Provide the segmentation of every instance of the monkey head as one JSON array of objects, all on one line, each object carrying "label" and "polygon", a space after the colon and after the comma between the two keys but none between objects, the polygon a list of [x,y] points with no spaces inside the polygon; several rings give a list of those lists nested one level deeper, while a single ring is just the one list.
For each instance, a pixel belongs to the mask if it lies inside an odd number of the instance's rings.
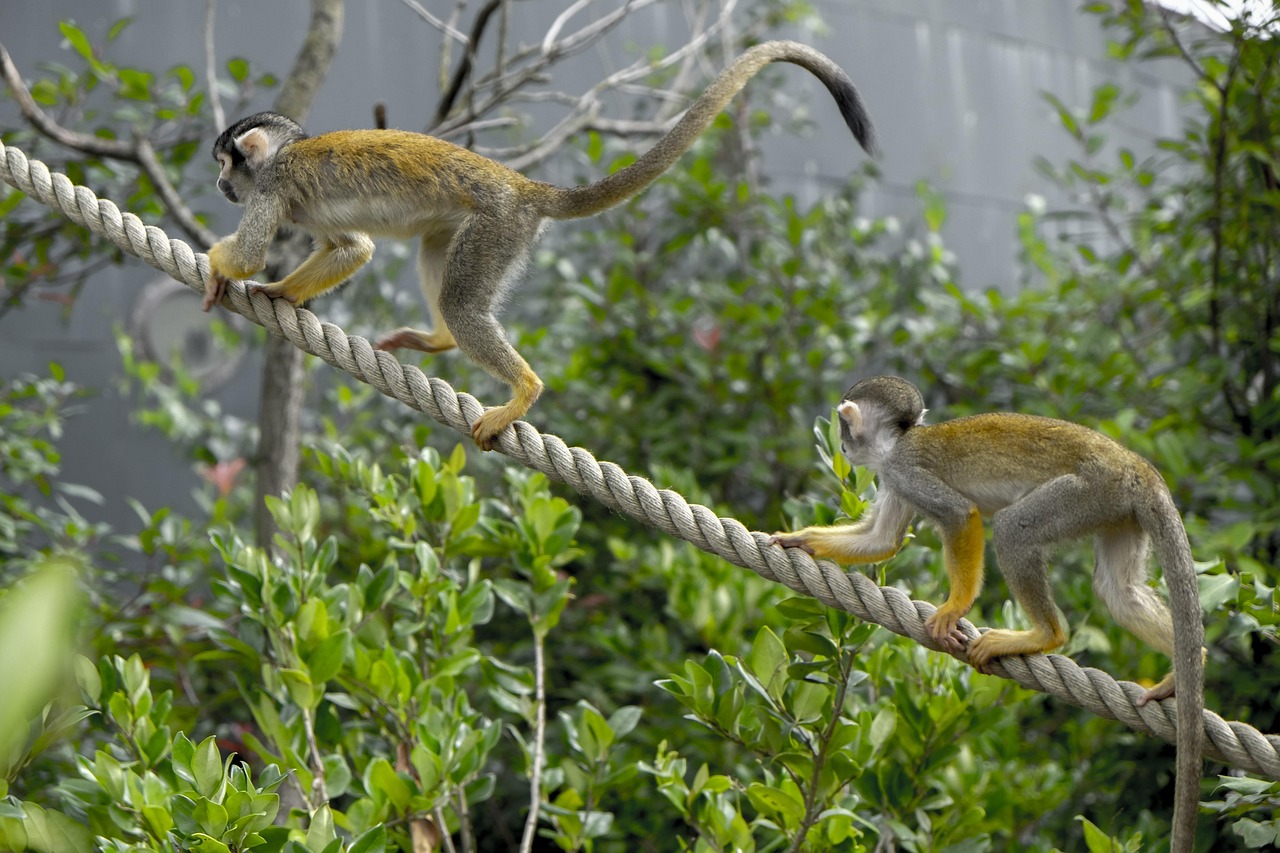
[{"label": "monkey head", "polygon": [[308,137],[298,124],[284,116],[270,112],[261,112],[239,120],[224,131],[213,144],[212,155],[221,167],[216,187],[233,203],[241,205],[254,187],[256,175],[271,162],[282,147]]},{"label": "monkey head", "polygon": [[853,465],[872,465],[877,457],[882,457],[908,429],[923,422],[926,411],[921,393],[912,383],[897,377],[881,376],[859,381],[848,390],[837,410],[840,418],[841,452]]}]

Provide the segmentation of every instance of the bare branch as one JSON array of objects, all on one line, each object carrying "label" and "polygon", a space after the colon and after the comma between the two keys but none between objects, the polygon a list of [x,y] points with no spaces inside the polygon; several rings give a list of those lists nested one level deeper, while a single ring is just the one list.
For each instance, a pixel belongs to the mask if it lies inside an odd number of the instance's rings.
[{"label": "bare branch", "polygon": [[467,49],[450,84],[446,89],[438,105],[432,124],[433,128],[442,124],[452,110],[457,98],[473,69],[477,48],[481,38],[493,13],[498,7],[501,0],[490,0],[479,11],[472,26],[472,31],[467,43]]},{"label": "bare branch", "polygon": [[35,102],[5,47],[0,43],[0,74],[11,89],[24,118],[35,130],[61,145],[89,155],[108,158],[138,164],[138,158],[134,146],[127,142],[102,138],[64,129]]},{"label": "bare branch", "polygon": [[139,165],[151,181],[164,204],[174,219],[185,232],[207,249],[218,239],[216,234],[198,221],[170,181],[163,165],[159,160],[149,139],[144,135],[138,135],[133,138]]},{"label": "bare branch", "polygon": [[626,0],[621,8],[585,26],[556,43],[543,39],[542,52],[545,57],[562,56],[571,54],[590,44],[611,29],[618,25],[627,14],[653,4],[656,0]]},{"label": "bare branch", "polygon": [[208,86],[210,103],[216,130],[221,132],[227,125],[226,116],[218,88],[215,54],[215,30],[216,0],[206,0],[206,15],[204,25],[204,45]]},{"label": "bare branch", "polygon": [[[545,56],[550,53],[556,39],[559,35],[560,31],[570,18],[583,8],[590,4],[593,0],[578,0],[559,15],[553,22],[551,26],[547,31],[542,42],[542,52]],[[625,2],[623,9],[624,14],[630,2]]]},{"label": "bare branch", "polygon": [[[439,63],[438,88],[441,92],[445,91],[449,84],[449,69],[452,63],[454,41],[446,37],[441,40]],[[466,0],[456,0],[453,11],[450,16],[448,24],[450,28],[456,29],[466,5]],[[474,51],[474,43],[466,45],[468,52]]]},{"label": "bare branch", "polygon": [[1164,6],[1157,5],[1164,31],[1178,51],[1185,63],[1190,66],[1200,79],[1210,80],[1209,76],[1204,68],[1198,61],[1186,48],[1177,32],[1176,27],[1170,16],[1170,12]]},{"label": "bare branch", "polygon": [[473,121],[453,129],[446,133],[439,134],[439,138],[445,138],[461,136],[485,130],[514,126],[519,123],[516,118],[508,117]]},{"label": "bare branch", "polygon": [[532,759],[530,771],[530,803],[520,848],[521,853],[531,853],[538,821],[541,803],[541,775],[543,771],[546,731],[546,696],[544,648],[544,637],[535,625],[533,633],[534,648],[535,706],[535,728],[532,741]]},{"label": "bare branch", "polygon": [[432,14],[416,0],[401,0],[404,4],[434,27],[438,29],[450,38],[464,45],[470,45],[470,38],[448,23]]},{"label": "bare branch", "polygon": [[216,240],[216,235],[199,223],[170,181],[149,140],[143,135],[135,134],[131,141],[109,140],[63,128],[36,103],[5,47],[0,43],[0,75],[10,88],[24,118],[35,130],[62,146],[87,155],[135,164],[148,177],[172,218],[192,240],[207,248]]},{"label": "bare branch", "polygon": [[[510,0],[501,0],[499,8],[499,32],[495,63],[495,77],[500,82],[504,76],[507,62],[507,43],[509,35]],[[501,97],[502,91],[500,86],[494,90],[495,97]]]},{"label": "bare branch", "polygon": [[[505,102],[510,93],[540,79],[547,68],[557,61],[584,49],[620,23],[623,18],[622,12],[632,12],[653,4],[657,0],[628,0],[622,10],[611,13],[553,43],[548,47],[545,43],[538,49],[524,49],[505,59],[505,65],[510,66],[532,59],[527,66],[507,71],[500,75],[495,72],[487,75],[474,85],[475,90],[488,90],[485,99],[470,111],[469,117],[481,116]],[[471,119],[459,116],[451,122],[442,121],[436,132],[450,132]]]},{"label": "bare branch", "polygon": [[344,9],[342,0],[312,0],[312,13],[307,35],[275,101],[275,111],[302,123],[310,109],[318,89],[327,74],[342,34]]}]

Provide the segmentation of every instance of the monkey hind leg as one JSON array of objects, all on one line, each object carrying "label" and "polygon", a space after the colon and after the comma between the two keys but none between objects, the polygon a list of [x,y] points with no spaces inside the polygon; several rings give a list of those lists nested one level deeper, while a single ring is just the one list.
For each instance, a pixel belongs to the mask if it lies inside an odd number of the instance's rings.
[{"label": "monkey hind leg", "polygon": [[301,265],[279,282],[253,287],[254,292],[261,292],[273,298],[284,298],[296,304],[301,304],[341,284],[372,258],[374,245],[369,236],[359,233],[326,237],[319,246]]},{"label": "monkey hind leg", "polygon": [[458,229],[450,243],[444,266],[438,304],[441,319],[463,353],[492,376],[506,383],[512,389],[512,397],[506,404],[489,409],[472,425],[472,437],[482,450],[494,448],[497,435],[525,414],[537,400],[543,389],[543,382],[509,342],[494,312],[510,277],[519,269],[541,226],[541,218],[531,218],[516,211],[503,216],[483,211],[472,214]]},{"label": "monkey hind leg", "polygon": [[[1174,658],[1174,626],[1172,616],[1166,603],[1147,583],[1149,559],[1149,539],[1137,524],[1109,531],[1096,537],[1096,564],[1093,582],[1094,591],[1106,604],[1116,621],[1151,646]],[[1138,705],[1173,697],[1175,693],[1175,675],[1171,671],[1159,683],[1145,691],[1138,701]]]},{"label": "monkey hind leg", "polygon": [[981,671],[988,671],[990,661],[998,657],[1042,653],[1065,644],[1067,635],[1054,600],[1048,569],[1047,550],[1051,544],[1074,539],[1098,529],[1103,522],[1089,509],[1098,503],[1096,497],[1090,502],[1087,486],[1081,476],[1067,475],[1050,480],[996,514],[993,520],[993,542],[998,562],[1010,591],[1032,623],[1032,629],[1023,631],[1000,629],[989,630],[969,647],[969,661]]},{"label": "monkey hind leg", "polygon": [[391,351],[402,348],[406,348],[428,353],[440,353],[454,348],[458,345],[444,320],[439,305],[449,234],[445,233],[429,233],[422,238],[418,255],[418,270],[421,289],[427,301],[433,324],[433,331],[426,332],[403,326],[381,337],[375,345],[377,349]]}]

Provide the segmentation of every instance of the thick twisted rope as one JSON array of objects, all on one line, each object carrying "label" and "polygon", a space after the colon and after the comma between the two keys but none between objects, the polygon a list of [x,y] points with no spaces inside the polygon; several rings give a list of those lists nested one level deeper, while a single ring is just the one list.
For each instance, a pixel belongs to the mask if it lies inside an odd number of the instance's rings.
[{"label": "thick twisted rope", "polygon": [[[558,480],[624,514],[771,580],[907,637],[935,651],[943,651],[925,630],[925,621],[936,610],[932,604],[912,600],[899,589],[878,586],[860,573],[846,571],[830,561],[816,561],[800,550],[770,546],[767,534],[749,531],[735,519],[718,517],[705,506],[688,503],[675,491],[663,490],[609,462],[599,462],[585,449],[568,446],[554,435],[542,434],[526,422],[517,422],[499,436],[497,450],[518,462]],[[340,327],[319,321],[310,311],[256,292],[251,296],[241,282],[232,282],[223,304],[295,345],[441,423],[466,435],[484,407],[474,398],[374,347],[363,337],[346,335]],[[13,148],[0,144],[0,178],[202,294],[208,271],[207,257],[115,205]],[[1061,654],[998,658],[992,665],[996,673],[1032,690],[1048,693],[1068,703],[1175,743],[1176,713],[1173,700],[1136,705],[1144,689],[1132,682],[1118,682],[1102,670],[1080,667]],[[1242,770],[1280,781],[1280,735],[1266,735],[1242,722],[1226,721],[1208,709],[1204,713],[1206,754]],[[979,632],[964,620],[959,626],[972,640]]]}]

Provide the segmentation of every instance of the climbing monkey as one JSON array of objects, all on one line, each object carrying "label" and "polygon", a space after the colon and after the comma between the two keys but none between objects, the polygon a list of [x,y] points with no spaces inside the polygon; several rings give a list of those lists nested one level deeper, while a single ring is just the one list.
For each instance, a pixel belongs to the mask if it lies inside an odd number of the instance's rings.
[{"label": "climbing monkey", "polygon": [[[925,426],[923,396],[913,384],[895,377],[877,377],[854,384],[838,407],[841,452],[853,464],[867,467],[877,475],[878,491],[872,508],[856,523],[774,534],[771,542],[848,564],[882,562],[898,552],[911,520],[921,515],[940,530],[950,588],[947,600],[925,623],[930,634],[945,650],[963,652],[967,641],[957,623],[971,607],[981,587],[984,569],[983,516],[992,517],[996,559],[1010,589],[1033,625],[1029,631],[990,629],[967,646],[968,660],[984,673],[996,657],[1042,653],[1066,641],[1048,577],[1047,553],[1051,544],[1094,536],[1096,560],[1093,587],[1119,623],[1173,659],[1174,671],[1141,696],[1138,705],[1174,696],[1176,673],[1177,769],[1172,850],[1192,850],[1201,775],[1203,688],[1203,633],[1196,575],[1185,529],[1164,480],[1149,462],[1094,430],[1060,420],[1010,413],[983,414]],[[1173,614],[1147,584],[1148,550],[1151,544],[1164,571]]]},{"label": "climbing monkey", "polygon": [[309,137],[295,122],[274,113],[260,113],[236,122],[218,137],[211,152],[221,166],[217,186],[231,202],[246,206],[237,233],[216,243],[208,252],[210,270],[203,306],[206,311],[222,299],[228,280],[248,278],[264,266],[268,247],[279,225],[307,231],[316,241],[315,252],[283,280],[252,289],[300,304],[341,284],[372,257],[372,236],[419,238],[419,279],[433,318],[432,332],[400,327],[377,341],[378,349],[408,348],[434,354],[458,347],[474,362],[512,388],[513,397],[505,405],[488,409],[472,426],[472,436],[482,449],[492,449],[497,435],[529,410],[541,393],[544,383],[507,340],[494,312],[546,221],[589,217],[631,198],[671,167],[751,77],[773,61],[797,64],[817,76],[833,96],[852,134],[868,154],[875,151],[874,131],[861,97],[847,75],[825,55],[798,43],[773,40],[748,49],[707,88],[672,129],[634,163],[592,184],[565,189],[530,179],[494,161],[434,137],[395,130],[350,130]]}]

